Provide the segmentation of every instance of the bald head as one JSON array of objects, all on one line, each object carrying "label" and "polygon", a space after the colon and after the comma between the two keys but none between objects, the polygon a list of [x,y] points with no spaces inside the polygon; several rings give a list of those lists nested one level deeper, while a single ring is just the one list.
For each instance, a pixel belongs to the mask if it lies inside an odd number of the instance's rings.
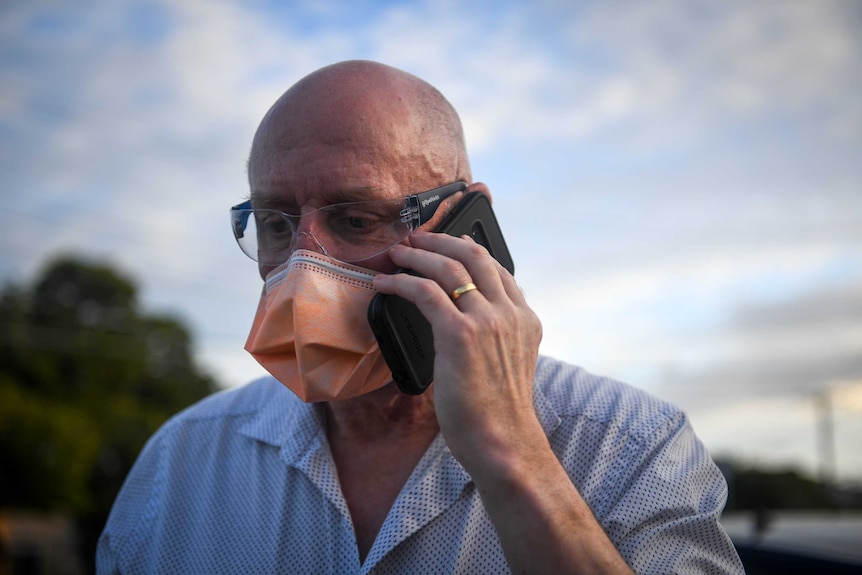
[{"label": "bald head", "polygon": [[386,172],[393,186],[401,189],[400,193],[416,191],[457,180],[472,180],[460,120],[450,104],[434,87],[414,76],[391,67],[369,61],[348,61],[325,67],[303,78],[282,95],[264,117],[254,138],[249,163],[249,177],[253,192],[274,179],[291,176],[283,172],[300,168],[299,162],[311,162],[320,169],[338,169],[328,164],[327,157],[354,158],[361,163],[357,170]]}]

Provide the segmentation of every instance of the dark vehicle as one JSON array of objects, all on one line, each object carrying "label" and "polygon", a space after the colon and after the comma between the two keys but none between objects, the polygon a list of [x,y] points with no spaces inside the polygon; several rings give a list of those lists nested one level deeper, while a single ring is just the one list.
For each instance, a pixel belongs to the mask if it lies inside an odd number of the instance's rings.
[{"label": "dark vehicle", "polygon": [[722,523],[734,542],[748,575],[795,574],[831,575],[836,574],[862,574],[862,513],[834,513],[774,512],[761,511],[757,512],[731,514],[722,518]]}]

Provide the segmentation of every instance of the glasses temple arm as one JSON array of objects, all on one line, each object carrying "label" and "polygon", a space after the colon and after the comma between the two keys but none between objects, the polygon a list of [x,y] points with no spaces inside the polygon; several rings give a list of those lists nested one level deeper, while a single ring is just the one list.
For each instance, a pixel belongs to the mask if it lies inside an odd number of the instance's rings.
[{"label": "glasses temple arm", "polygon": [[402,222],[407,223],[411,230],[414,230],[432,218],[442,201],[454,194],[467,189],[467,183],[463,181],[459,181],[427,191],[409,196],[405,200],[405,207],[400,213]]},{"label": "glasses temple arm", "polygon": [[235,206],[231,207],[230,211],[232,228],[235,238],[239,239],[244,237],[244,233],[248,223],[248,220],[252,213],[251,207],[251,201],[249,200]]}]

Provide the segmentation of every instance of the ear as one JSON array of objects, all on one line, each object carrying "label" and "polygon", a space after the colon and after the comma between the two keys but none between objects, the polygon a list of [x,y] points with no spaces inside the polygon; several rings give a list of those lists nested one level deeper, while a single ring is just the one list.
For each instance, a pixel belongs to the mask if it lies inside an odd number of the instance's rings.
[{"label": "ear", "polygon": [[485,183],[481,182],[475,182],[470,184],[465,192],[465,194],[470,192],[479,191],[486,195],[493,204],[493,198],[489,188]]}]

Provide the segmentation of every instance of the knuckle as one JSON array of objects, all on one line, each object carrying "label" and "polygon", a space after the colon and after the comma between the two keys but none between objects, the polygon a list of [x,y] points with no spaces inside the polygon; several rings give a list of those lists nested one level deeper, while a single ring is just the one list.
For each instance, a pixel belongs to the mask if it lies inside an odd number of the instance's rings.
[{"label": "knuckle", "polygon": [[492,313],[483,315],[476,318],[474,326],[474,330],[477,335],[483,335],[503,333],[504,334],[508,332],[513,324],[512,318],[509,313],[500,310],[496,310]]},{"label": "knuckle", "polygon": [[469,251],[472,256],[479,258],[490,257],[490,254],[486,248],[482,245],[478,243],[471,243],[469,247]]},{"label": "knuckle", "polygon": [[429,279],[424,279],[417,283],[416,292],[420,300],[429,302],[436,299],[441,288],[436,283]]},{"label": "knuckle", "polygon": [[446,274],[450,277],[458,277],[463,276],[466,269],[461,263],[456,260],[450,260],[443,261],[442,266],[445,274]]},{"label": "knuckle", "polygon": [[459,331],[465,344],[471,344],[476,342],[483,333],[483,330],[480,324],[474,321],[466,321],[460,326]]}]

